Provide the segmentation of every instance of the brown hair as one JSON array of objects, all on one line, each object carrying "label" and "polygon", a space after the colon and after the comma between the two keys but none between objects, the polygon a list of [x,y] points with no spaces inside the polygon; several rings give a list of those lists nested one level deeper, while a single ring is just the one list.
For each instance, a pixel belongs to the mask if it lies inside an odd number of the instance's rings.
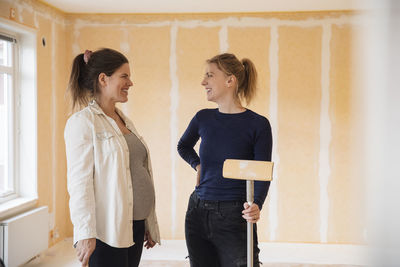
[{"label": "brown hair", "polygon": [[71,111],[82,108],[87,105],[91,98],[94,98],[98,93],[99,87],[98,78],[101,73],[111,76],[114,72],[124,64],[129,62],[123,54],[115,50],[107,48],[102,48],[90,54],[90,56],[85,63],[84,53],[76,56],[73,62],[67,92],[69,94],[69,98],[71,102]]},{"label": "brown hair", "polygon": [[234,54],[224,53],[219,55],[215,56],[207,61],[208,64],[215,63],[221,71],[222,71],[227,75],[233,75],[237,78],[238,87],[236,93],[236,97],[240,100],[245,100],[248,105],[255,95],[256,91],[257,81],[257,72],[253,63],[250,59],[244,58],[240,62]]}]

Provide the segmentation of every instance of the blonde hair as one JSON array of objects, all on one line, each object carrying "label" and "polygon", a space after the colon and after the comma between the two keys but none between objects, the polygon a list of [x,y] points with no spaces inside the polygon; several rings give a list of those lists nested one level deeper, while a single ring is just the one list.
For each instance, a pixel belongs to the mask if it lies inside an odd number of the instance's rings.
[{"label": "blonde hair", "polygon": [[256,93],[257,81],[257,72],[255,67],[253,63],[250,59],[245,58],[240,61],[238,59],[234,54],[227,53],[223,53],[215,56],[212,58],[206,61],[208,64],[215,63],[219,69],[227,75],[233,75],[236,77],[238,86],[236,92],[236,97],[240,100],[245,100],[246,104],[249,104],[254,97]]}]

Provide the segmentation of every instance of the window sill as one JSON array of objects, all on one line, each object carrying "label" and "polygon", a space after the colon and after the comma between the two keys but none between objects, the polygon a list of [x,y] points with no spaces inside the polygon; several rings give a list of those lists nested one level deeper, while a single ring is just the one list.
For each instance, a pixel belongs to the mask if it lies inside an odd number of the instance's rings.
[{"label": "window sill", "polygon": [[37,198],[21,197],[19,197],[0,204],[0,220],[3,220],[17,214],[25,211],[31,208],[35,207],[35,206],[37,202]]}]

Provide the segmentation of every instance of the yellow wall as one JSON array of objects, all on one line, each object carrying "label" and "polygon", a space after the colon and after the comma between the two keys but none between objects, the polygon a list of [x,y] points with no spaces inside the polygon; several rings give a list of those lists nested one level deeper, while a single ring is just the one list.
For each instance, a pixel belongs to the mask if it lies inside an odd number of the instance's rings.
[{"label": "yellow wall", "polygon": [[[64,94],[68,78],[68,67],[71,61],[66,55],[71,54],[67,39],[67,25],[64,14],[54,9],[34,1],[6,1],[0,0],[0,16],[8,19],[10,15],[10,8],[15,8],[16,12],[14,21],[37,30],[37,77],[38,147],[38,206],[48,205],[51,219],[50,225],[52,230],[49,234],[50,244],[73,234],[69,218],[68,203],[68,194],[66,190],[66,171],[65,152],[63,138],[63,132],[66,119],[66,105],[64,99]],[[42,38],[45,38],[46,46],[42,46]]]},{"label": "yellow wall", "polygon": [[[352,48],[354,32],[358,31],[356,13],[340,12],[179,15],[88,15],[66,14],[35,1],[12,1],[0,0],[0,17],[9,18],[9,7],[17,9],[16,21],[38,30],[38,149],[39,205],[48,205],[54,220],[54,232],[59,234],[52,242],[72,235],[72,227],[69,219],[63,135],[66,113],[64,95],[73,56],[87,49],[109,47],[122,51],[130,60],[134,85],[131,89],[129,102],[121,106],[132,120],[149,145],[153,162],[157,199],[157,210],[163,239],[184,239],[184,218],[187,201],[195,182],[195,173],[176,153],[176,143],[198,109],[216,106],[207,102],[204,90],[200,84],[204,72],[205,60],[221,52],[228,51],[253,60],[259,72],[259,89],[257,97],[249,108],[269,118],[274,132],[274,160],[277,164],[274,181],[264,207],[258,229],[260,241],[364,244],[364,182],[357,168],[358,147],[354,146],[357,130],[357,118],[352,104],[355,100],[353,79],[356,74]],[[41,45],[42,36],[47,40],[46,48]]]}]

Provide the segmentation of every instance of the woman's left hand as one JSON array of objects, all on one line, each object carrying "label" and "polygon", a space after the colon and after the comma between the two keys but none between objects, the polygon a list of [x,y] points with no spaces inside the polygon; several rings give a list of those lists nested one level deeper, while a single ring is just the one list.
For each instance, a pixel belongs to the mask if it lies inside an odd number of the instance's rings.
[{"label": "woman's left hand", "polygon": [[144,248],[145,246],[147,250],[148,249],[151,248],[155,246],[156,242],[153,241],[151,236],[149,232],[150,231],[146,231],[144,241],[145,241]]},{"label": "woman's left hand", "polygon": [[260,211],[259,207],[256,203],[252,203],[252,205],[249,205],[246,201],[244,204],[244,209],[242,212],[242,217],[247,220],[247,222],[255,223],[259,220],[260,216]]}]

